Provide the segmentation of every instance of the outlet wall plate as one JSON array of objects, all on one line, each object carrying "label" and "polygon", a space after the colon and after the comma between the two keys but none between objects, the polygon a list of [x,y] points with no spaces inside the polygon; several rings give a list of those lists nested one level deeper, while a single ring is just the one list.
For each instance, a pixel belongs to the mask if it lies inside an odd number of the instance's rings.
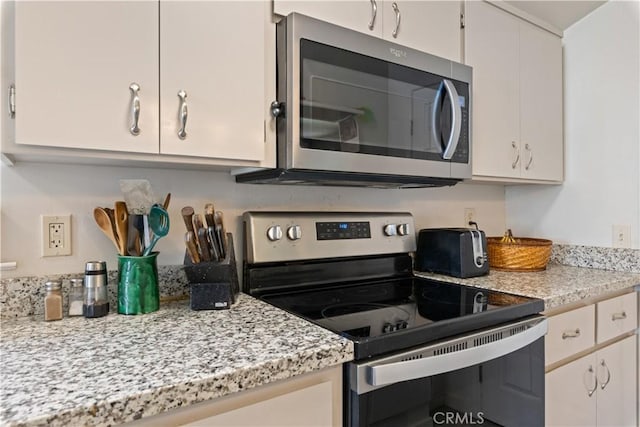
[{"label": "outlet wall plate", "polygon": [[42,251],[41,253],[42,257],[63,256],[71,255],[71,215],[60,215],[56,216],[46,215],[41,215],[42,232],[41,247]]},{"label": "outlet wall plate", "polygon": [[631,229],[630,225],[612,225],[612,244],[614,248],[631,248]]}]

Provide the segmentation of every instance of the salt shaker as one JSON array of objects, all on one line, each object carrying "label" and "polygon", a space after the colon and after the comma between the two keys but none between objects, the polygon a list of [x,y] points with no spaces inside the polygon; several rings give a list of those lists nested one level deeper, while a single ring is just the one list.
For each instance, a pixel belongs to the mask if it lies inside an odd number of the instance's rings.
[{"label": "salt shaker", "polygon": [[84,291],[84,280],[81,278],[70,278],[69,303],[69,316],[83,316]]},{"label": "salt shaker", "polygon": [[86,263],[85,267],[84,290],[83,315],[88,318],[102,317],[108,314],[109,310],[109,306],[107,292],[107,277],[106,262],[102,261],[91,261]]},{"label": "salt shaker", "polygon": [[45,321],[61,320],[63,316],[62,307],[62,301],[61,282],[52,280],[45,283],[45,289],[44,310],[45,314],[44,315]]}]

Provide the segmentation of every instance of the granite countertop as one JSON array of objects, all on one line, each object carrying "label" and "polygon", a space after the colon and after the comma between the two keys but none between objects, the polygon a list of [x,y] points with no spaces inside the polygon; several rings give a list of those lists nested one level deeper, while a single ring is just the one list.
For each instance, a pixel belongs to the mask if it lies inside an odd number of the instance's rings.
[{"label": "granite countertop", "polygon": [[112,314],[99,319],[69,318],[54,322],[44,322],[41,317],[2,322],[2,340],[0,344],[2,383],[0,394],[0,425],[19,426],[113,425],[160,413],[167,410],[207,400],[353,360],[353,344],[346,339],[242,293],[238,302],[230,310],[210,311],[191,311],[185,301],[162,304],[159,311],[145,315],[131,316]]},{"label": "granite countertop", "polygon": [[537,272],[510,272],[491,270],[489,275],[471,278],[463,279],[437,274],[416,272],[416,276],[431,278],[443,281],[499,291],[530,297],[544,299],[546,311],[554,309],[563,305],[574,303],[585,299],[597,297],[608,293],[625,289],[640,284],[640,274],[568,266],[556,264],[549,264],[546,270]]}]

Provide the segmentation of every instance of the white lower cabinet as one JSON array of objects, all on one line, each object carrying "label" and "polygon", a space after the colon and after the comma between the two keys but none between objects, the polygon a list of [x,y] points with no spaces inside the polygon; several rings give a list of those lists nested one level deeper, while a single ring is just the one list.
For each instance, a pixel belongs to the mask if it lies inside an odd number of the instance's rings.
[{"label": "white lower cabinet", "polygon": [[281,427],[337,427],[342,425],[342,366],[336,366],[316,372],[269,384],[235,394],[185,407],[126,424],[131,427],[186,426],[192,427],[201,426],[214,427],[218,426],[231,427],[266,426]]},{"label": "white lower cabinet", "polygon": [[613,427],[638,426],[639,417],[638,399],[639,373],[638,360],[640,349],[637,342],[637,294],[633,292],[602,300],[586,306],[549,317],[549,332],[545,339],[545,348],[547,372],[545,376],[545,426],[609,426]]},{"label": "white lower cabinet", "polygon": [[546,426],[636,426],[636,383],[637,379],[636,346],[636,336],[632,336],[567,364],[547,373],[545,381],[546,405]]}]

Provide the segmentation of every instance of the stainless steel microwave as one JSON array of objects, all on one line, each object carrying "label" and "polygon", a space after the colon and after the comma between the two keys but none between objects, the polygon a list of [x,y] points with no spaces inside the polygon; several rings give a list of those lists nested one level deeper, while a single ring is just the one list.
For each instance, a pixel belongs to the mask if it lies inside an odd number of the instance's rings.
[{"label": "stainless steel microwave", "polygon": [[272,113],[276,117],[277,139],[277,167],[235,175],[238,182],[390,187],[404,188],[453,185],[471,176],[471,162],[470,125],[472,69],[468,66],[299,14],[292,13],[277,24],[277,100],[272,103]]}]

